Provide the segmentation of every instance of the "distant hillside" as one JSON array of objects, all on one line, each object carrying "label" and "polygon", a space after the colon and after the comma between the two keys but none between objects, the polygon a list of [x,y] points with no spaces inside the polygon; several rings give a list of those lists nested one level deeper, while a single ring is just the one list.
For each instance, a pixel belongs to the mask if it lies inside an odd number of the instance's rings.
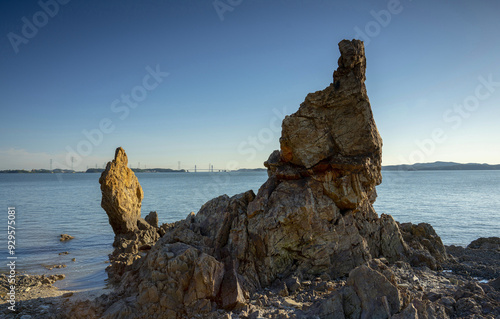
[{"label": "distant hillside", "polygon": [[392,171],[419,171],[426,170],[424,171],[433,170],[500,170],[500,165],[495,165],[474,163],[470,163],[464,164],[452,162],[439,162],[427,163],[418,163],[411,165],[404,164],[400,165],[393,165],[383,166],[381,170]]}]

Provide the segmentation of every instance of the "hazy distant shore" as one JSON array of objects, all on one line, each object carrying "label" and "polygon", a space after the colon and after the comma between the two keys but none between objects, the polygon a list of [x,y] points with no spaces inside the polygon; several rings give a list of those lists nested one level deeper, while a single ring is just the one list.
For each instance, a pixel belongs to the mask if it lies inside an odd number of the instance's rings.
[{"label": "hazy distant shore", "polygon": [[[382,166],[382,170],[389,171],[417,171],[440,170],[500,170],[500,164],[494,165],[490,164],[470,163],[465,164],[453,162],[439,162],[427,163],[405,164]],[[43,169],[21,170],[23,169],[4,170],[0,170],[0,173],[20,173],[24,174],[43,173],[102,173],[105,169],[97,168],[90,168],[85,171],[79,171],[63,169],[57,169],[51,170]],[[207,170],[188,170],[182,169],[178,170],[166,168],[155,168],[147,169],[131,168],[134,173],[168,173],[172,172],[176,173],[183,172],[207,172]],[[242,168],[237,170],[231,171],[232,172],[266,171],[266,168]],[[214,170],[211,172],[230,172],[226,170]]]},{"label": "hazy distant shore", "polygon": [[[35,174],[39,173],[43,174],[60,173],[102,173],[105,169],[95,168],[90,168],[85,171],[81,171],[58,169],[51,170],[43,169],[21,170],[16,169],[10,170],[1,170],[0,173],[9,174]],[[182,169],[178,170],[166,168],[157,168],[145,169],[131,168],[134,173],[184,173],[188,172],[192,173],[199,172],[209,172],[206,170],[188,170]],[[245,168],[232,171],[231,172],[239,172],[262,171],[266,171],[266,168],[253,168],[249,169]],[[210,172],[230,172],[226,170],[214,170]]]},{"label": "hazy distant shore", "polygon": [[392,165],[382,166],[382,170],[391,171],[411,171],[434,170],[500,170],[500,165],[483,164],[475,163],[467,163],[465,164],[453,162],[434,162],[432,163],[418,163],[410,165],[408,164]]}]

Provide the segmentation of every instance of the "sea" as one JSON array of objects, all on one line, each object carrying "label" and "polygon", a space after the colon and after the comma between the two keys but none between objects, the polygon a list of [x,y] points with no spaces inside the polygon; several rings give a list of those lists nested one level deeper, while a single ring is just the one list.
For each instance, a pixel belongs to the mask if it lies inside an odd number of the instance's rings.
[{"label": "sea", "polygon": [[[32,274],[65,274],[66,278],[55,283],[60,289],[79,290],[105,287],[108,255],[112,252],[113,233],[104,210],[100,206],[101,196],[98,173],[61,174],[0,174],[0,225],[0,273],[8,272],[9,257],[16,257],[16,270]],[[480,237],[500,236],[500,171],[383,171],[383,183],[377,187],[378,197],[374,205],[378,214],[390,214],[399,222],[430,223],[446,245],[466,246],[473,240]],[[223,194],[231,196],[252,189],[256,193],[268,177],[265,171],[237,172],[155,173],[136,173],[144,192],[144,199],[142,203],[142,217],[153,211],[157,212],[161,223],[172,222],[186,218],[190,212],[197,212],[204,203],[213,198]],[[8,207],[15,207],[15,231],[15,243],[12,255],[8,248]],[[65,243],[59,240],[61,234],[68,234],[76,238]],[[50,265],[66,265],[66,268],[46,269]]]}]

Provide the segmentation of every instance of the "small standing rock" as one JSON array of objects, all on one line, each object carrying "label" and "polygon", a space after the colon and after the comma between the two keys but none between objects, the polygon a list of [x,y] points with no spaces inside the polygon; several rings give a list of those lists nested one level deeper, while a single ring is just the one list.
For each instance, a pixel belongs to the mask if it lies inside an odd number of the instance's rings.
[{"label": "small standing rock", "polygon": [[141,204],[144,194],[137,178],[133,172],[128,166],[128,158],[123,148],[120,147],[116,149],[114,161],[108,162],[106,169],[101,175],[99,182],[101,185],[102,197],[101,206],[106,212],[115,235],[125,234],[138,230],[137,222],[141,215]]},{"label": "small standing rock", "polygon": [[145,217],[145,221],[149,223],[152,226],[156,228],[158,227],[159,220],[158,215],[156,211],[152,211]]}]

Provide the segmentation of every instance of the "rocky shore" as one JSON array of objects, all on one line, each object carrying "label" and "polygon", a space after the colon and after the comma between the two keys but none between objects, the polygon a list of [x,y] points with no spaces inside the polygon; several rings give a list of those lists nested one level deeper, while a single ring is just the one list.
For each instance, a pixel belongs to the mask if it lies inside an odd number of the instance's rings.
[{"label": "rocky shore", "polygon": [[[293,276],[289,278],[278,280],[270,286],[251,293],[240,308],[231,310],[215,310],[204,315],[192,316],[196,318],[360,318],[356,298],[353,299],[353,314],[342,317],[340,313],[349,306],[353,284],[357,281],[370,281],[365,272],[369,274],[374,270],[383,275],[385,279],[379,276],[372,281],[379,284],[387,281],[415,301],[405,312],[392,316],[392,318],[498,318],[500,314],[500,247],[498,238],[481,238],[480,240],[494,243],[485,247],[476,247],[472,244],[467,247],[445,246],[450,260],[442,270],[434,271],[426,267],[413,267],[404,261],[390,264],[384,259],[372,260],[363,271],[351,274],[347,277],[333,279],[323,275],[310,280]],[[15,312],[8,310],[9,286],[5,275],[0,275],[0,318],[21,318],[25,319],[46,318],[54,319],[65,318],[105,318],[106,307],[111,300],[119,300],[120,296],[114,290],[82,291],[72,291],[60,290],[52,286],[55,281],[65,279],[59,276],[39,276],[21,275],[17,284],[17,304]],[[377,294],[383,291],[375,286],[365,288],[366,293],[375,303]],[[423,312],[421,308],[432,304],[435,312],[430,314]],[[484,277],[476,275],[479,269]]]},{"label": "rocky shore", "polygon": [[[362,41],[345,39],[339,43],[340,55],[332,83],[323,90],[308,94],[298,111],[283,120],[279,150],[273,152],[265,163],[269,177],[256,194],[250,191],[230,197],[223,195],[209,201],[195,214],[175,223],[159,225],[156,212],[141,218],[141,204],[144,194],[122,148],[118,148],[101,176],[102,206],[115,233],[114,248],[107,271],[115,290],[92,300],[64,300],[35,318],[346,318],[500,318],[499,264],[499,238],[481,238],[466,247],[445,247],[430,224],[399,224],[389,215],[376,213],[372,205],[377,197],[376,186],[382,182],[381,168],[382,142],[374,120],[365,85],[366,60]],[[11,317],[32,314],[27,310]]]},{"label": "rocky shore", "polygon": [[33,275],[16,273],[15,301],[14,310],[8,308],[12,306],[11,299],[11,284],[7,275],[3,274],[0,275],[0,318],[20,318],[25,319],[48,318],[78,318],[78,314],[72,315],[67,311],[68,306],[88,300],[93,300],[102,295],[109,292],[103,289],[93,289],[76,291],[66,290],[60,290],[52,285],[57,281],[66,279],[64,275]]}]

